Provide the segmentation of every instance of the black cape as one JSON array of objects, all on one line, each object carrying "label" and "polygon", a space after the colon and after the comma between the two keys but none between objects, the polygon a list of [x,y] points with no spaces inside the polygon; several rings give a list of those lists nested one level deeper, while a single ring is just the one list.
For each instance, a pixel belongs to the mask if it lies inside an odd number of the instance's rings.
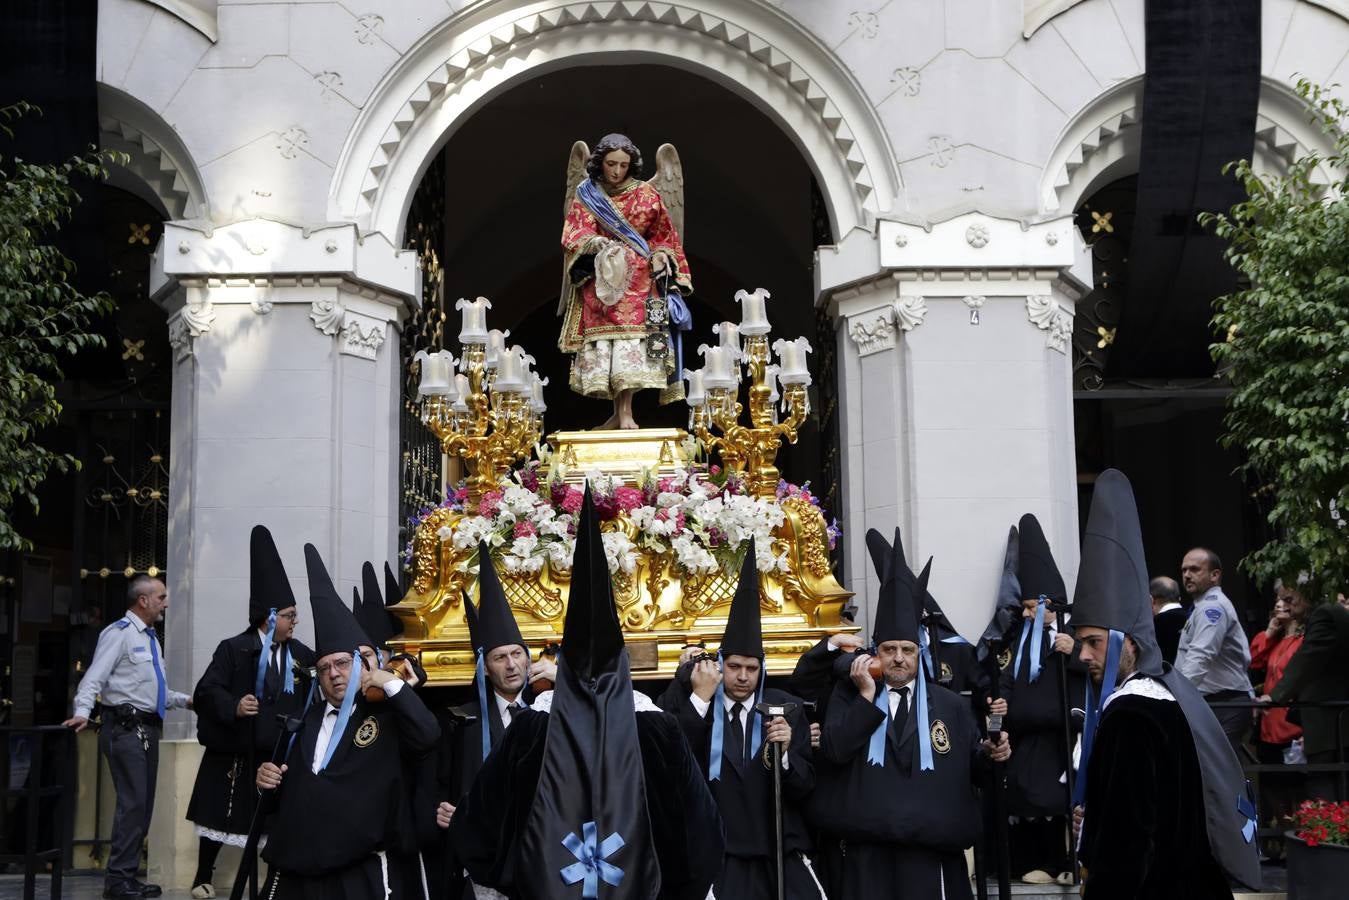
[{"label": "black cape", "polygon": [[[537,861],[522,858],[519,840],[534,801],[548,732],[548,714],[531,709],[520,713],[482,767],[454,817],[450,831],[451,851],[477,884],[488,886],[513,899],[521,895],[521,884],[537,875]],[[642,712],[636,714],[637,732],[646,789],[646,800],[661,877],[660,897],[666,900],[703,900],[719,871],[724,847],[722,825],[714,801],[674,718],[664,713]]]},{"label": "black cape", "polygon": [[[1031,683],[1029,668],[1030,640],[1014,679],[1012,664],[1001,671],[1000,691],[1009,708],[1002,725],[1015,751],[1006,766],[1006,801],[1008,814],[1023,817],[1066,816],[1070,806],[1066,785],[1060,781],[1068,764],[1068,748],[1065,742],[1064,716],[1073,708],[1085,708],[1086,674],[1076,656],[1066,657],[1053,651],[1051,633],[1046,626],[1042,643],[1041,666],[1038,680]],[[1067,677],[1069,710],[1062,709],[1062,673]],[[1069,724],[1075,732],[1077,728],[1070,717]]]}]

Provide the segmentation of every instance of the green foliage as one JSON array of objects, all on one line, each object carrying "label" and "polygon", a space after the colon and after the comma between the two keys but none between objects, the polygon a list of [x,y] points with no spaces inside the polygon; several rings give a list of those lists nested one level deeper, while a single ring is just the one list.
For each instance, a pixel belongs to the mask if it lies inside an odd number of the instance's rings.
[{"label": "green foliage", "polygon": [[[55,384],[61,380],[60,360],[85,348],[103,344],[102,337],[87,330],[90,322],[112,309],[112,300],[105,292],[86,297],[73,286],[74,264],[47,241],[69,217],[71,208],[81,200],[72,186],[72,179],[101,179],[113,155],[92,150],[58,165],[34,165],[13,157],[0,157],[0,461],[0,549],[25,549],[31,544],[13,528],[12,512],[16,503],[28,503],[36,513],[38,506],[37,488],[51,469],[64,473],[79,463],[71,455],[54,453],[35,442],[41,430],[57,421],[62,408],[56,397]],[[26,103],[0,108],[0,132],[12,138],[11,122],[36,110]]]},{"label": "green foliage", "polygon": [[1312,593],[1322,596],[1345,589],[1349,565],[1349,198],[1349,106],[1319,87],[1301,79],[1297,88],[1316,122],[1335,144],[1330,154],[1311,153],[1294,161],[1284,176],[1257,175],[1247,160],[1229,165],[1249,197],[1225,214],[1203,214],[1201,222],[1227,241],[1226,259],[1248,279],[1250,287],[1217,299],[1214,323],[1228,339],[1211,347],[1214,358],[1232,383],[1223,442],[1246,452],[1242,475],[1272,501],[1266,515],[1277,537],[1242,560],[1247,573],[1264,582],[1310,572]]}]

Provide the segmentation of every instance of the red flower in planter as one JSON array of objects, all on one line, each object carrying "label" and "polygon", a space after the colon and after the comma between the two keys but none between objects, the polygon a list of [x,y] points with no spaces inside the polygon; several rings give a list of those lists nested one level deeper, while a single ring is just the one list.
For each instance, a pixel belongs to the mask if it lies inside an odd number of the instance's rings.
[{"label": "red flower in planter", "polygon": [[1297,827],[1296,836],[1310,847],[1316,847],[1323,844],[1349,845],[1349,801],[1337,803],[1320,799],[1304,801],[1299,807],[1295,815],[1295,820]]}]

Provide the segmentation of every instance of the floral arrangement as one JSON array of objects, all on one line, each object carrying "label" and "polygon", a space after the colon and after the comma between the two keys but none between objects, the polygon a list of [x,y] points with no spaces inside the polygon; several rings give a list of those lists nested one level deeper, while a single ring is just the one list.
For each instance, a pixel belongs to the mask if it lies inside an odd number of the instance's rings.
[{"label": "floral arrangement", "polygon": [[[680,570],[692,575],[733,574],[743,560],[745,542],[755,537],[757,567],[760,572],[787,571],[786,555],[773,553],[772,535],[784,522],[783,500],[799,497],[818,507],[819,502],[806,485],[799,486],[780,481],[775,498],[759,498],[747,494],[743,479],[713,466],[679,470],[665,478],[644,472],[636,488],[599,473],[587,475],[597,513],[602,522],[625,517],[634,528],[604,531],[603,542],[610,573],[633,573],[637,568],[640,551],[671,556]],[[477,515],[463,517],[437,531],[441,542],[451,542],[457,551],[470,551],[461,566],[476,565],[476,549],[481,540],[489,544],[507,574],[524,575],[538,572],[547,564],[556,572],[570,570],[575,541],[575,520],[583,501],[583,489],[551,476],[537,459],[503,477],[498,488],[482,496]],[[461,487],[450,490],[441,507],[463,511],[467,492]],[[837,521],[826,518],[829,545],[832,550],[840,534]],[[427,508],[409,521],[411,535],[434,510]],[[410,544],[404,558],[412,558]]]},{"label": "floral arrangement", "polygon": [[1296,837],[1302,840],[1311,848],[1323,844],[1349,845],[1349,802],[1335,802],[1317,799],[1304,801],[1295,813]]}]

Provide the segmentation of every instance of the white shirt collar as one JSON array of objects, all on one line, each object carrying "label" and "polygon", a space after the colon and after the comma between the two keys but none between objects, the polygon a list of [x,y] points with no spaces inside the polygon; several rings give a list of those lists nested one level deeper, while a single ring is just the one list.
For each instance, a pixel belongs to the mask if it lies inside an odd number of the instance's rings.
[{"label": "white shirt collar", "polygon": [[521,707],[525,706],[521,695],[517,695],[516,700],[512,701],[508,700],[497,692],[493,691],[493,696],[496,702],[497,707],[500,719],[505,724],[507,720],[507,708],[512,702],[516,702],[520,703]]},{"label": "white shirt collar", "polygon": [[1178,609],[1182,608],[1181,604],[1176,601],[1165,603],[1162,608],[1158,610],[1158,616],[1162,613],[1167,612],[1174,609]]},{"label": "white shirt collar", "polygon": [[139,633],[144,633],[148,627],[140,617],[128,610],[124,617]]}]

